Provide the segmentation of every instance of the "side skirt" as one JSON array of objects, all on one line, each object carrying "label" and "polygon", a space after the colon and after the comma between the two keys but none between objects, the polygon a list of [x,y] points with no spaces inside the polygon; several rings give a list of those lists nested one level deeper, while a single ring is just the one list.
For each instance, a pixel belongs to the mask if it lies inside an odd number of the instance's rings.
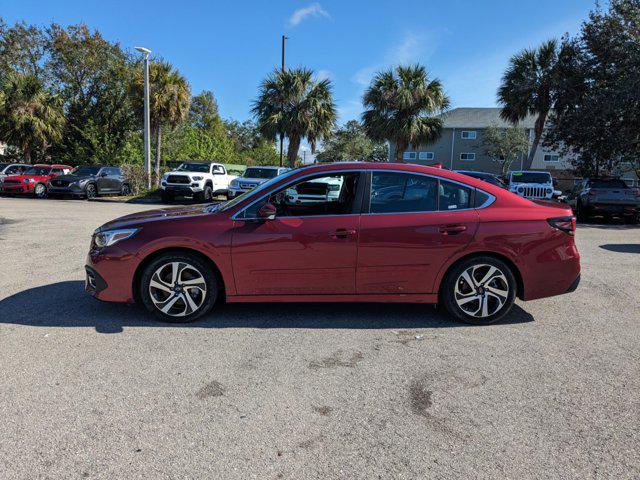
[{"label": "side skirt", "polygon": [[226,301],[230,303],[260,303],[283,302],[287,303],[304,302],[322,303],[325,302],[360,302],[383,303],[422,303],[435,304],[438,300],[438,294],[365,294],[359,295],[355,294],[341,295],[330,294],[328,295],[243,295],[227,296]]}]

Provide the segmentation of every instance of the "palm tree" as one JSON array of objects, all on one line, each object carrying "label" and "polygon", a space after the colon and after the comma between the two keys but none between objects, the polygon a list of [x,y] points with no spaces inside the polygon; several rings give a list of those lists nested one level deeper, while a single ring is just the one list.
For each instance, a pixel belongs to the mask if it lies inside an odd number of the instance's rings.
[{"label": "palm tree", "polygon": [[498,103],[502,106],[501,117],[515,125],[529,115],[537,115],[534,126],[534,137],[525,168],[530,168],[542,135],[547,117],[553,106],[553,96],[557,80],[557,74],[558,48],[557,41],[552,39],[543,43],[535,50],[525,49],[511,57],[509,64],[502,78],[501,85],[498,90]]},{"label": "palm tree", "polygon": [[61,139],[65,119],[60,98],[48,92],[34,74],[26,74],[14,73],[7,76],[0,89],[0,139],[10,145],[17,147],[21,153],[25,162],[30,163],[34,154],[42,154],[55,142]]},{"label": "palm tree", "polygon": [[426,69],[420,65],[400,66],[376,74],[364,95],[363,100],[365,110],[362,115],[365,131],[370,138],[377,141],[389,141],[395,143],[395,162],[402,162],[403,152],[411,145],[433,142],[440,137],[443,125],[441,119],[430,116],[443,111],[450,105],[439,79],[429,79]]},{"label": "palm tree", "polygon": [[[161,154],[162,128],[166,126],[173,130],[186,119],[190,109],[191,99],[190,86],[185,78],[166,61],[156,61],[150,64],[149,80],[150,84],[150,112],[151,132],[155,140],[155,172],[156,182],[159,182],[161,162]],[[141,114],[142,114],[142,104],[144,81],[142,73],[138,71],[136,75],[134,87],[134,99]]]},{"label": "palm tree", "polygon": [[313,71],[303,68],[290,70],[274,71],[261,84],[258,99],[254,101],[252,112],[256,118],[259,132],[270,140],[275,140],[278,135],[285,135],[288,139],[287,159],[290,166],[294,168],[302,139],[306,138],[314,154],[318,140],[329,138],[337,117],[332,95],[331,82],[327,79],[316,81],[313,77]]}]

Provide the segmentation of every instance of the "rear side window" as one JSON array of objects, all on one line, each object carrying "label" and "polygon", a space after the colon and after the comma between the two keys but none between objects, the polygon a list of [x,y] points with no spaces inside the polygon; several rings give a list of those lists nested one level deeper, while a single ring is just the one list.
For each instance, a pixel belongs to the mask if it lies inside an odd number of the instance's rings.
[{"label": "rear side window", "polygon": [[438,183],[435,178],[425,176],[395,172],[373,172],[372,177],[370,205],[370,213],[399,213],[436,211],[437,207],[437,195]]},{"label": "rear side window", "polygon": [[486,203],[489,199],[489,195],[479,190],[475,190],[474,201],[474,206],[475,208],[479,208]]},{"label": "rear side window", "polygon": [[439,188],[439,210],[444,211],[464,209],[471,208],[471,188],[445,181],[441,181]]}]

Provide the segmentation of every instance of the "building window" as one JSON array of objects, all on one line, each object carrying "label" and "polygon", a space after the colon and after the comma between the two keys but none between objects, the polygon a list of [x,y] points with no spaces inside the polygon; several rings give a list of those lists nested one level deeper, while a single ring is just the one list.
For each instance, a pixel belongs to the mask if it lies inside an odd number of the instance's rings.
[{"label": "building window", "polygon": [[403,160],[416,160],[417,156],[416,152],[406,151],[403,154]]},{"label": "building window", "polygon": [[474,153],[461,153],[460,156],[460,160],[463,161],[474,161],[476,157],[476,154]]},{"label": "building window", "polygon": [[461,138],[464,139],[476,139],[476,131],[467,131],[463,130],[462,132],[461,130]]},{"label": "building window", "polygon": [[559,162],[559,155],[555,154],[545,154],[544,157],[544,162]]},{"label": "building window", "polygon": [[434,152],[419,152],[419,160],[434,160]]}]

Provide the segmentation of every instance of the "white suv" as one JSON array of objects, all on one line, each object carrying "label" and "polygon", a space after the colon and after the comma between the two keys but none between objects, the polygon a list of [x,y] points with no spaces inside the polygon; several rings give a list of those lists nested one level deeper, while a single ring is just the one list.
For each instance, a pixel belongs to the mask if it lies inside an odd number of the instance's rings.
[{"label": "white suv", "polygon": [[168,202],[177,196],[192,196],[196,201],[203,202],[208,202],[218,195],[227,195],[230,182],[237,177],[233,175],[229,175],[224,165],[218,163],[202,162],[184,162],[179,167],[172,171],[163,175],[161,183],[161,193],[163,202]]},{"label": "white suv", "polygon": [[542,171],[511,171],[509,178],[509,191],[526,198],[537,199],[552,199],[557,192],[554,191],[553,179],[550,172]]}]

